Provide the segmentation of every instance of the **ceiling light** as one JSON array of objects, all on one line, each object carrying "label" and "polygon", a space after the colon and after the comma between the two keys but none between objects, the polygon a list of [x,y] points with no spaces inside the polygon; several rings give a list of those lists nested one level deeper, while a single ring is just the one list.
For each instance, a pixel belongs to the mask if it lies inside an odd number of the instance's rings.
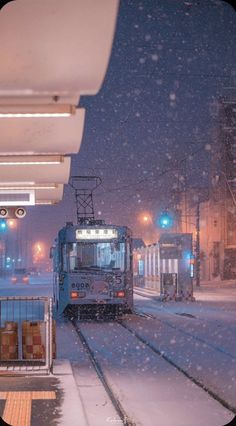
[{"label": "ceiling light", "polygon": [[18,206],[25,205],[23,206],[30,205],[34,205],[35,203],[35,190],[31,188],[32,189],[24,190],[22,189],[18,190],[14,190],[12,189],[8,190],[4,188],[0,190],[0,206]]},{"label": "ceiling light", "polygon": [[68,117],[76,113],[76,107],[72,105],[60,104],[51,104],[39,105],[41,104],[30,105],[24,104],[26,105],[0,105],[0,118],[19,118],[46,117],[44,118],[53,117]]},{"label": "ceiling light", "polygon": [[13,156],[8,155],[10,156],[0,156],[0,166],[19,165],[47,165],[60,164],[64,161],[64,157],[62,156],[48,156],[44,155],[32,156],[31,155],[27,156],[25,155],[19,156],[11,155]]},{"label": "ceiling light", "polygon": [[51,205],[55,204],[59,202],[59,200],[39,200],[35,202],[35,205]]},{"label": "ceiling light", "polygon": [[26,184],[26,185],[21,182],[16,183],[18,184],[11,183],[5,184],[6,183],[1,183],[0,188],[0,190],[21,190],[38,189],[55,189],[59,186],[55,184],[36,184],[32,185]]},{"label": "ceiling light", "polygon": [[17,186],[22,185],[26,186],[30,186],[31,184],[31,186],[37,184],[33,181],[12,181],[8,182],[10,181],[4,181],[6,182],[1,182],[0,186],[4,186],[5,189],[5,186],[12,186],[10,185]]}]

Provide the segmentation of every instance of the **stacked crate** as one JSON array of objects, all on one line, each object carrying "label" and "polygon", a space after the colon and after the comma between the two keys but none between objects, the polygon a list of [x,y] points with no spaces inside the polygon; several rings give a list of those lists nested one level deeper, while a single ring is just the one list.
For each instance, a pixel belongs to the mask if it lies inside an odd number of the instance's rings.
[{"label": "stacked crate", "polygon": [[45,359],[45,331],[46,323],[43,321],[24,321],[22,324],[22,347],[23,359]]},{"label": "stacked crate", "polygon": [[5,360],[3,361],[12,360],[17,360],[18,358],[18,325],[16,322],[10,321],[6,321],[5,324],[4,328],[0,328],[0,360]]},{"label": "stacked crate", "polygon": [[[45,359],[46,352],[45,348],[46,342],[46,323],[43,321],[24,321],[22,324],[22,345],[23,359]],[[52,328],[52,355],[54,359],[56,356],[56,323],[53,319]]]}]

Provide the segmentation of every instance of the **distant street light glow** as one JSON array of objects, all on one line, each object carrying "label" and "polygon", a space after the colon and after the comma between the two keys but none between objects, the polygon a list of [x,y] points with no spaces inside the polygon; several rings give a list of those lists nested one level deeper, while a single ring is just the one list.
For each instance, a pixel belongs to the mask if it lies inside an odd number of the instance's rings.
[{"label": "distant street light glow", "polygon": [[10,229],[11,228],[12,229],[16,227],[16,221],[12,219],[8,219],[7,222],[7,223]]},{"label": "distant street light glow", "polygon": [[34,243],[32,248],[33,254],[33,263],[36,264],[41,262],[45,257],[45,252],[46,252],[45,248],[45,244],[42,242],[37,242],[35,243]]},{"label": "distant street light glow", "polygon": [[139,215],[138,219],[141,224],[147,225],[152,224],[153,221],[152,218],[151,214],[147,212],[144,212]]}]

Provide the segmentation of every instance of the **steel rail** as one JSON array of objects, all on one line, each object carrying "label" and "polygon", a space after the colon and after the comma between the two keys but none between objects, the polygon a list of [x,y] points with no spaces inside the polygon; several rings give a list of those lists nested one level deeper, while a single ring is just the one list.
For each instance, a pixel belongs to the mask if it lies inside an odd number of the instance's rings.
[{"label": "steel rail", "polygon": [[141,336],[134,330],[125,324],[122,320],[118,320],[119,324],[132,334],[134,336],[145,345],[151,349],[154,353],[160,356],[171,365],[174,367],[185,376],[195,384],[202,389],[218,402],[225,408],[232,412],[232,413],[236,414],[236,406],[234,406],[229,403],[218,395],[199,380],[195,378],[189,373],[177,364],[162,351],[154,346],[154,345]]},{"label": "steel rail", "polygon": [[82,343],[83,347],[86,351],[93,366],[96,372],[98,377],[103,385],[110,400],[124,426],[134,426],[136,425],[129,417],[126,413],[119,400],[115,395],[105,376],[105,375],[90,346],[86,338],[79,327],[75,320],[70,321],[73,325],[79,338]]},{"label": "steel rail", "polygon": [[[173,329],[180,332],[185,335],[200,342],[221,353],[231,358],[232,359],[236,360],[236,356],[224,349],[209,342],[203,338],[202,338],[187,331],[182,329],[181,327],[172,324],[167,320],[165,320],[161,319],[154,315],[143,313],[145,312],[140,312],[136,311],[135,314],[139,316],[142,316],[154,319],[168,326]],[[181,315],[177,313],[173,314],[168,312],[166,314],[171,315],[169,316],[177,315]],[[204,321],[201,319],[197,318],[199,322],[200,321]],[[235,331],[235,327],[230,327],[234,329]]]}]

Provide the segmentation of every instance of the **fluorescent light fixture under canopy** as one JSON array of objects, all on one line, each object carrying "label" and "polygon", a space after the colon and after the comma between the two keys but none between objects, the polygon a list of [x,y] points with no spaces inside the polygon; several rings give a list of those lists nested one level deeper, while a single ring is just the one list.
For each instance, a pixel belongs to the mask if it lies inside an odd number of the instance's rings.
[{"label": "fluorescent light fixture under canopy", "polygon": [[68,117],[76,113],[76,107],[72,105],[60,104],[36,104],[32,105],[28,104],[20,105],[0,105],[0,118],[25,118],[40,117],[44,118],[53,117],[57,118]]},{"label": "fluorescent light fixture under canopy", "polygon": [[57,188],[57,184],[50,184],[52,183],[46,184],[36,184],[31,182],[27,183],[18,182],[18,183],[9,182],[7,183],[1,183],[0,186],[0,190],[20,190],[39,189],[53,189]]},{"label": "fluorescent light fixture under canopy", "polygon": [[2,155],[4,156],[0,156],[0,166],[19,165],[47,165],[60,164],[64,161],[64,157],[60,155],[11,155],[13,156],[7,155]]}]

